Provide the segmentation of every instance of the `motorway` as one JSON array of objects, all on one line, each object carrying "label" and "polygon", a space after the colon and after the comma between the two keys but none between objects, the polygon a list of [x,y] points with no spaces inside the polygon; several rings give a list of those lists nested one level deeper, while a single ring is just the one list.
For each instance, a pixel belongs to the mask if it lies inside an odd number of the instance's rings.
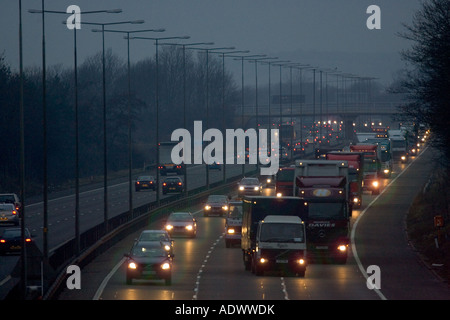
[{"label": "motorway", "polygon": [[[198,221],[197,239],[179,237],[175,238],[175,253],[172,286],[166,286],[163,281],[155,280],[151,281],[141,280],[133,281],[132,285],[125,285],[124,253],[128,251],[141,230],[137,231],[112,247],[81,270],[81,289],[65,290],[59,295],[59,300],[212,300],[220,301],[233,300],[381,300],[450,300],[450,289],[429,270],[423,264],[406,239],[404,220],[408,209],[413,199],[427,181],[431,167],[432,151],[426,148],[417,158],[413,159],[407,164],[395,164],[393,177],[384,180],[384,189],[379,196],[364,194],[362,209],[354,211],[351,220],[351,249],[348,261],[346,265],[328,264],[309,264],[304,278],[274,274],[258,276],[244,270],[240,248],[226,248],[223,238],[224,228],[224,219],[219,217],[202,217],[201,204],[186,209],[196,214]],[[369,288],[367,279],[372,273],[367,271],[369,266],[378,266],[380,271],[380,288]],[[148,225],[146,228],[161,228],[163,222],[159,221]],[[266,189],[264,194],[271,194],[274,190]]]}]

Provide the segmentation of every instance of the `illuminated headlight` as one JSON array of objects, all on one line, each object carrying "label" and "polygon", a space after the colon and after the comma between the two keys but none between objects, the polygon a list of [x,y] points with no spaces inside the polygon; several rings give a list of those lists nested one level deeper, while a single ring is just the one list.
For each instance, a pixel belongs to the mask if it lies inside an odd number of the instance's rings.
[{"label": "illuminated headlight", "polygon": [[260,258],[259,262],[261,263],[265,263],[268,261],[264,258]]},{"label": "illuminated headlight", "polygon": [[164,248],[167,252],[168,251],[172,248],[168,245],[165,245]]},{"label": "illuminated headlight", "polygon": [[356,196],[353,200],[354,203],[358,203],[359,201],[359,200]]},{"label": "illuminated headlight", "polygon": [[166,262],[165,264],[164,262],[161,266],[161,269],[165,270],[169,270],[170,268],[170,264]]},{"label": "illuminated headlight", "polygon": [[234,234],[235,232],[236,231],[232,228],[228,228],[230,229],[227,229],[227,233],[230,234]]},{"label": "illuminated headlight", "polygon": [[223,205],[225,206],[222,206],[223,211],[224,210],[228,210],[228,206],[227,205]]},{"label": "illuminated headlight", "polygon": [[406,156],[401,156],[401,160],[406,160]]},{"label": "illuminated headlight", "polygon": [[204,210],[210,210],[211,208],[211,206],[210,205],[206,205],[204,208],[206,209]]},{"label": "illuminated headlight", "polygon": [[167,224],[165,228],[167,229],[165,230],[172,230],[173,228],[173,226],[169,224],[168,225]]},{"label": "illuminated headlight", "polygon": [[267,183],[271,183],[271,179],[267,179]]},{"label": "illuminated headlight", "polygon": [[137,266],[135,262],[131,262],[128,264],[128,268],[131,269],[137,269]]},{"label": "illuminated headlight", "polygon": [[277,193],[276,196],[278,197],[282,197],[282,193]]},{"label": "illuminated headlight", "polygon": [[387,174],[389,173],[389,169],[384,169],[384,173]]},{"label": "illuminated headlight", "polygon": [[187,225],[185,228],[190,231],[193,230],[193,226],[191,225]]},{"label": "illuminated headlight", "polygon": [[253,188],[255,189],[253,190],[258,191],[259,189],[259,187],[257,186]]},{"label": "illuminated headlight", "polygon": [[347,246],[345,245],[340,245],[339,244],[338,249],[340,252],[345,252],[347,250]]},{"label": "illuminated headlight", "polygon": [[375,187],[378,187],[379,186],[379,182],[377,181],[373,181],[372,185]]},{"label": "illuminated headlight", "polygon": [[305,264],[305,260],[304,259],[300,259],[297,261],[300,265],[304,265]]},{"label": "illuminated headlight", "polygon": [[412,149],[411,151],[412,153],[416,153],[416,149]]},{"label": "illuminated headlight", "polygon": [[243,191],[245,189],[243,188],[245,187],[241,186],[240,185],[239,190]]}]

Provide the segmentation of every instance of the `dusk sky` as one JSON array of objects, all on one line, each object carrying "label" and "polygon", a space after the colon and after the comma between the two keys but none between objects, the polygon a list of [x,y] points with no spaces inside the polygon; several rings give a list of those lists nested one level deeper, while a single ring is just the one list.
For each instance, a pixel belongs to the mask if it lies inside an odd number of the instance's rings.
[{"label": "dusk sky", "polygon": [[[112,29],[129,31],[142,29],[165,28],[166,32],[140,34],[149,37],[191,36],[183,43],[202,42],[214,42],[214,47],[225,47],[234,46],[238,50],[250,50],[250,54],[263,54],[283,60],[312,65],[326,69],[335,69],[360,76],[377,77],[382,84],[389,84],[392,80],[392,75],[404,65],[400,58],[400,51],[412,45],[397,34],[406,30],[401,23],[411,24],[413,15],[420,7],[420,1],[414,0],[205,0],[45,0],[45,10],[65,11],[69,5],[77,5],[83,11],[121,8],[123,12],[119,14],[100,14],[82,15],[81,22],[112,22],[144,19],[145,23],[141,25],[123,25],[108,27]],[[73,33],[62,23],[70,15],[46,14],[46,37],[47,65],[73,66]],[[19,26],[18,1],[1,0],[0,25],[0,53],[4,54],[6,61],[14,70],[18,70]],[[42,27],[40,14],[30,14],[28,9],[41,9],[41,0],[22,0],[24,60],[25,67],[41,67],[41,47]],[[83,25],[78,34],[78,55],[80,61],[101,51],[101,34],[91,32],[92,26]],[[133,40],[131,50],[131,58],[133,62],[155,55],[153,41]],[[112,49],[114,53],[126,60],[126,42],[122,35],[108,33],[106,37],[106,47]],[[370,5],[377,5],[381,10],[381,29],[369,30],[365,24],[370,15],[366,11]],[[233,73],[241,72],[239,62],[229,58],[226,63]],[[263,72],[260,81],[265,83]]]}]

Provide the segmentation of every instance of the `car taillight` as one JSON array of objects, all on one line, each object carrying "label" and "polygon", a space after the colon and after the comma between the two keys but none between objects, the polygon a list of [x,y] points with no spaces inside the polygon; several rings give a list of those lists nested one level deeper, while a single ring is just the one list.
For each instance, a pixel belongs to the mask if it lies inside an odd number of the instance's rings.
[{"label": "car taillight", "polygon": [[0,243],[6,243],[6,240],[2,239],[0,239]]},{"label": "car taillight", "polygon": [[31,239],[30,238],[26,238],[25,241],[27,242],[31,242]]},{"label": "car taillight", "polygon": [[164,186],[166,186],[168,184],[164,182],[163,185]]},{"label": "car taillight", "polygon": [[137,184],[140,184],[139,180],[138,182],[137,180]]},{"label": "car taillight", "polygon": [[182,184],[182,182],[180,182],[177,184],[181,186]]},{"label": "car taillight", "polygon": [[18,214],[17,213],[17,211],[13,210],[12,213],[14,215]]}]

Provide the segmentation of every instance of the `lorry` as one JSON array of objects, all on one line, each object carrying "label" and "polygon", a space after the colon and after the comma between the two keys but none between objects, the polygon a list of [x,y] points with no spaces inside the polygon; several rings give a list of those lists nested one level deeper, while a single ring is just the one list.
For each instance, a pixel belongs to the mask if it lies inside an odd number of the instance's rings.
[{"label": "lorry", "polygon": [[295,162],[295,177],[294,194],[301,199],[308,210],[308,217],[305,221],[308,241],[307,244],[308,254],[312,257],[319,259],[331,260],[341,264],[345,264],[347,260],[348,254],[351,208],[348,197],[349,193],[349,169],[347,161],[339,160],[301,160]]},{"label": "lorry", "polygon": [[349,203],[352,208],[360,208],[362,204],[363,183],[364,173],[363,174],[364,166],[364,154],[356,152],[346,152],[342,151],[338,152],[334,151],[326,154],[326,160],[334,160],[347,161],[349,169]]},{"label": "lorry", "polygon": [[[256,256],[256,239],[259,222],[263,220],[269,215],[276,216],[295,216],[299,218],[303,221],[307,220],[308,210],[303,200],[298,197],[255,196],[245,196],[243,199],[243,211],[241,235],[241,246],[245,270],[251,270],[253,264],[253,271],[255,270]],[[280,253],[281,255],[285,249],[280,249]]]},{"label": "lorry", "polygon": [[276,175],[275,184],[275,191],[277,196],[293,196],[293,189],[294,177],[295,169],[292,165],[291,167],[285,167],[279,168],[279,169]]},{"label": "lorry", "polygon": [[175,146],[179,144],[179,142],[171,141],[165,142],[159,142],[159,154],[158,169],[161,175],[165,176],[169,173],[174,173],[178,175],[184,175],[185,165],[184,163],[177,164],[173,163],[171,155],[172,150]]},{"label": "lorry", "polygon": [[381,185],[380,176],[381,178],[381,163],[378,152],[378,144],[358,144],[356,145],[350,145],[350,152],[358,152],[364,154],[364,163],[363,176],[364,174],[363,183],[363,190],[369,191],[374,195],[379,194]]},{"label": "lorry", "polygon": [[378,149],[377,151],[381,166],[381,170],[380,174],[385,178],[390,178],[393,171],[393,162],[392,147],[392,143],[390,139],[385,137],[377,137],[370,139],[366,140],[366,144],[378,144]]},{"label": "lorry", "polygon": [[282,215],[268,215],[263,220],[259,221],[256,236],[256,246],[254,256],[252,260],[252,272],[258,276],[263,275],[265,271],[279,270],[284,273],[293,273],[303,277],[305,276],[307,259],[306,236],[305,224],[298,216]]},{"label": "lorry", "polygon": [[408,145],[403,130],[389,130],[389,139],[391,140],[392,146],[392,152],[394,160],[399,160],[403,163],[406,163],[408,160]]}]

